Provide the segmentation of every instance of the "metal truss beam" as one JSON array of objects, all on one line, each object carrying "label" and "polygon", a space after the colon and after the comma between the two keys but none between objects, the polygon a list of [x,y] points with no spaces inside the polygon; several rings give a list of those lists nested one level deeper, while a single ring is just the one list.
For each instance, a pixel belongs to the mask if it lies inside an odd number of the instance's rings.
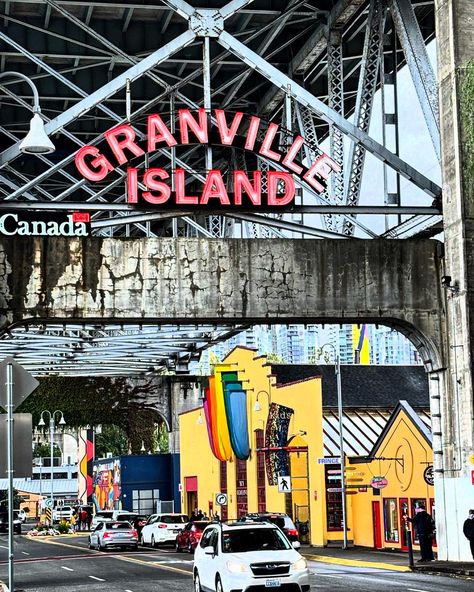
[{"label": "metal truss beam", "polygon": [[[45,125],[45,130],[48,135],[52,135],[68,125],[72,121],[77,117],[82,116],[103,101],[123,88],[126,84],[128,80],[133,81],[164,61],[171,55],[190,44],[197,37],[193,31],[188,30],[164,46],[143,59],[138,63],[134,65],[102,87],[74,105]],[[0,167],[20,155],[19,146],[19,142],[13,146],[3,151],[0,155]],[[0,38],[4,35],[0,33]]]},{"label": "metal truss beam", "polygon": [[[356,103],[354,119],[355,123],[360,130],[367,133],[370,125],[374,98],[379,79],[380,65],[383,54],[383,49],[385,14],[385,0],[371,0],[370,3],[365,35],[364,46]],[[359,143],[352,143],[349,151],[347,173],[345,180],[345,203],[349,205],[357,205],[359,200],[363,174],[366,150],[364,146]],[[349,236],[354,234],[354,224],[346,220],[343,226],[343,233]]]},{"label": "metal truss beam", "polygon": [[406,61],[415,87],[437,158],[440,160],[440,132],[438,90],[437,80],[429,59],[425,44],[413,7],[411,0],[390,0],[390,9],[397,33],[401,43]]},{"label": "metal truss beam", "polygon": [[332,123],[355,142],[360,144],[378,159],[386,163],[433,198],[441,195],[441,188],[413,167],[394,154],[332,109],[293,80],[270,64],[226,31],[222,31],[218,38],[219,43],[239,57],[247,64],[282,90],[289,90],[292,96],[303,105],[309,108],[317,115],[330,124]]}]

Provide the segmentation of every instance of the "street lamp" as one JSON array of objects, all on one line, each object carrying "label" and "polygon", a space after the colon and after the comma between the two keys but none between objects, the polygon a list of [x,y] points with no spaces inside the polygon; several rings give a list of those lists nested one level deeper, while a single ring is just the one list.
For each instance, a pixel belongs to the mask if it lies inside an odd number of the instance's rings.
[{"label": "street lamp", "polygon": [[345,469],[344,444],[343,431],[343,407],[340,364],[340,359],[336,348],[333,343],[328,343],[321,346],[321,355],[326,347],[332,348],[335,362],[335,369],[337,388],[338,411],[339,425],[339,438],[340,456],[341,478],[341,491],[342,503],[343,525],[343,550],[347,549],[347,519],[346,496]]},{"label": "street lamp", "polygon": [[56,415],[59,414],[59,425],[65,425],[66,423],[64,419],[63,411],[57,410],[51,413],[51,412],[47,410],[43,410],[41,414],[40,420],[37,427],[44,427],[46,424],[43,417],[45,414],[49,415],[50,443],[50,456],[51,468],[50,466],[51,474],[51,487],[50,496],[51,518],[51,525],[53,522],[54,493],[54,474],[53,470],[54,458],[54,443],[55,421]]},{"label": "street lamp", "polygon": [[268,406],[270,409],[271,401],[271,394],[265,390],[259,390],[257,394],[254,409],[257,412],[261,410],[261,407],[259,401],[259,396],[261,393],[265,394],[268,398]]},{"label": "street lamp", "polygon": [[9,77],[18,78],[27,83],[30,87],[33,93],[33,117],[30,122],[30,128],[28,133],[24,139],[20,143],[19,148],[21,152],[29,154],[46,154],[54,152],[55,148],[48,136],[44,128],[44,122],[40,115],[41,111],[39,103],[39,97],[37,89],[33,82],[26,76],[18,72],[9,71],[0,73],[0,78]]}]

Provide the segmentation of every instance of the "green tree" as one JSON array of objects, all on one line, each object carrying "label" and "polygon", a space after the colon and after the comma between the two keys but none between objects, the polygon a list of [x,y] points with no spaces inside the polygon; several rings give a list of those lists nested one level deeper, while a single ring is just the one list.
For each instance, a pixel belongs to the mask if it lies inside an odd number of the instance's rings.
[{"label": "green tree", "polygon": [[[0,509],[8,509],[8,490],[0,490]],[[13,489],[13,505],[14,509],[20,509],[20,504],[24,502],[23,497],[19,495],[18,491],[15,489]]]},{"label": "green tree", "polygon": [[116,425],[102,425],[102,432],[95,435],[95,456],[98,458],[105,458],[109,452],[114,456],[117,456],[128,453],[128,440],[127,435],[123,429]]},{"label": "green tree", "polygon": [[[51,453],[50,450],[50,444],[46,443],[36,443],[33,452],[33,458],[50,458]],[[61,451],[57,444],[53,444],[53,457],[61,457]]]}]

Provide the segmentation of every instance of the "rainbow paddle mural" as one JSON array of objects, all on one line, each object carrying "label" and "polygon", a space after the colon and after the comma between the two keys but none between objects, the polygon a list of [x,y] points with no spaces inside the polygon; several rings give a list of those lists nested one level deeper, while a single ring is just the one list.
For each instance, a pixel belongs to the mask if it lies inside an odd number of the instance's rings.
[{"label": "rainbow paddle mural", "polygon": [[223,461],[228,461],[235,457],[241,460],[247,460],[250,454],[248,426],[247,395],[242,383],[239,379],[236,371],[231,371],[230,365],[215,365],[215,373],[209,380],[209,387],[205,390],[204,411],[211,450],[217,459]]}]

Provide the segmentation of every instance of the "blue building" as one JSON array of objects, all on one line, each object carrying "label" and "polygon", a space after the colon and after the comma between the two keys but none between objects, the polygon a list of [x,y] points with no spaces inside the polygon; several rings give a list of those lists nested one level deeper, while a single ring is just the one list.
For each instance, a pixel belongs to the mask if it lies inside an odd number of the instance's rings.
[{"label": "blue building", "polygon": [[95,460],[93,470],[93,490],[92,497],[96,510],[111,509],[123,509],[143,514],[148,514],[160,512],[180,512],[181,506],[179,488],[179,454],[150,454],[148,455],[124,455],[108,458]]}]

